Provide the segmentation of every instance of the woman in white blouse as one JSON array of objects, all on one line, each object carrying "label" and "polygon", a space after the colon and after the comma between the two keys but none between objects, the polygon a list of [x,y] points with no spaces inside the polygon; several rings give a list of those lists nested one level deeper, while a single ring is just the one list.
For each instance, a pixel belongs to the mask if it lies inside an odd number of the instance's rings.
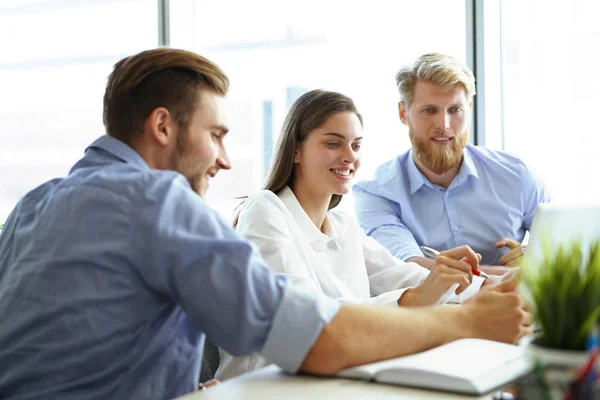
[{"label": "woman in white blouse", "polygon": [[[472,265],[477,267],[479,257],[471,250],[469,259],[454,260],[456,249],[444,252],[430,271],[414,263],[407,263],[394,257],[381,245],[370,237],[366,236],[352,216],[335,210],[343,195],[349,193],[351,181],[360,165],[360,149],[362,138],[362,118],[351,99],[339,93],[314,90],[300,97],[291,107],[282,130],[264,189],[246,200],[235,224],[239,233],[256,244],[262,255],[274,271],[288,276],[295,285],[307,285],[343,302],[391,304],[397,306],[421,306],[438,304],[453,285],[459,285],[449,300],[458,302],[479,289],[482,280],[472,275]],[[234,357],[220,349],[221,362],[215,377],[219,379],[227,379],[266,365],[267,361],[258,353],[248,356]]]}]

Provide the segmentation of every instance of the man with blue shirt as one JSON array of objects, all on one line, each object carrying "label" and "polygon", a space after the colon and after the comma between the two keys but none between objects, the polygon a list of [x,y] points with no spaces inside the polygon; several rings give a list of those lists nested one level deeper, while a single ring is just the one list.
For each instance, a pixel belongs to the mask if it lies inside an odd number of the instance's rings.
[{"label": "man with blue shirt", "polygon": [[[221,105],[229,87],[228,78],[218,66],[193,52],[165,48],[147,51],[119,61],[109,77],[104,99],[104,122],[107,134],[94,141],[66,177],[52,180],[27,193],[11,213],[0,236],[0,398],[9,399],[168,399],[193,391],[197,385],[205,336],[235,356],[259,352],[289,372],[303,371],[324,376],[343,368],[421,351],[465,336],[512,342],[531,332],[531,316],[515,292],[517,278],[483,289],[460,307],[411,309],[341,305],[334,300],[290,285],[285,277],[273,274],[255,247],[238,235],[203,199],[210,180],[219,170],[231,168],[223,143],[228,130]],[[467,258],[469,265],[477,267],[477,256],[465,246],[446,257]]]},{"label": "man with blue shirt", "polygon": [[[472,101],[475,91],[475,81],[472,72],[463,64],[451,57],[436,53],[423,55],[412,66],[401,69],[395,77],[400,94],[399,111],[400,120],[408,127],[413,148],[378,167],[374,179],[357,183],[353,188],[357,217],[362,228],[401,260],[416,262],[429,269],[435,261],[425,258],[419,246],[443,250],[467,244],[482,256],[481,263],[485,265],[517,266],[525,250],[521,243],[531,224],[537,205],[549,201],[549,195],[527,166],[518,158],[509,154],[468,144],[469,127],[471,123]],[[487,272],[496,272],[493,267]]]}]

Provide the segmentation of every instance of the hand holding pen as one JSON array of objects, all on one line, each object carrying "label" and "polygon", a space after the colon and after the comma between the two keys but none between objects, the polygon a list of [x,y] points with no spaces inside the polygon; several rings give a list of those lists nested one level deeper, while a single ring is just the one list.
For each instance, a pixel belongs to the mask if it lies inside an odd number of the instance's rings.
[{"label": "hand holding pen", "polygon": [[410,291],[405,293],[399,300],[399,304],[403,306],[424,306],[437,304],[448,291],[450,288],[457,295],[461,294],[472,283],[473,275],[473,270],[478,271],[477,266],[481,257],[468,246],[462,246],[439,253],[435,260],[435,264],[430,268],[430,272],[424,281],[418,286]]},{"label": "hand holding pen", "polygon": [[[426,258],[436,259],[441,253],[435,249],[425,246],[421,246],[420,248]],[[478,263],[475,265],[471,264],[470,263],[473,275],[479,276],[490,280],[490,276],[484,272],[479,270]],[[482,256],[478,255],[478,262],[480,261],[481,257]],[[463,258],[462,261],[467,261],[466,258]]]}]

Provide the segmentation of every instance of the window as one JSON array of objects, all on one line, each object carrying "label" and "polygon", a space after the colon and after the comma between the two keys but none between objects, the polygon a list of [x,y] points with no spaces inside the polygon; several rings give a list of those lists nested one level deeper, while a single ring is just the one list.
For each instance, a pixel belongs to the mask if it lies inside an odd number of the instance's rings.
[{"label": "window", "polygon": [[4,0],[0,5],[0,36],[3,40],[0,55],[0,140],[0,224],[6,219],[20,197],[46,180],[67,174],[70,168],[83,154],[85,147],[104,132],[102,121],[102,99],[107,77],[116,61],[125,56],[157,45],[157,0],[96,1],[86,0],[73,1],[63,0]]},{"label": "window", "polygon": [[[262,185],[283,120],[291,103],[305,91],[315,88],[337,90],[354,98],[365,119],[362,167],[356,179],[369,175],[382,161],[410,148],[408,133],[397,117],[397,95],[394,79],[397,69],[425,52],[435,51],[448,53],[464,60],[466,56],[465,0],[390,1],[348,2],[337,0],[280,1],[276,0],[170,0],[170,46],[192,49],[220,64],[231,78],[232,83],[229,98],[231,133],[226,140],[234,170],[222,172],[212,183],[208,201],[227,218],[231,218],[233,209],[240,201],[236,197],[252,194]],[[0,222],[4,221],[20,197],[47,179],[65,175],[91,141],[105,132],[102,123],[102,98],[107,76],[117,59],[158,45],[158,9],[156,0],[4,0],[0,6],[0,36],[4,45],[0,57],[0,116],[2,122],[0,156]],[[348,195],[340,206],[351,210],[353,200]]]},{"label": "window", "polygon": [[598,161],[595,116],[600,108],[600,82],[596,62],[600,47],[600,26],[596,18],[600,13],[600,3],[594,0],[552,1],[530,0],[503,0],[501,4],[503,104],[504,145],[506,150],[518,154],[540,174],[549,186],[556,201],[572,203],[600,202],[600,187],[595,184]]},{"label": "window", "polygon": [[[447,53],[465,61],[466,55],[465,0],[394,1],[378,0],[360,2],[309,0],[299,1],[260,0],[248,2],[233,0],[199,0],[195,2],[172,0],[171,5],[171,46],[190,48],[218,63],[231,78],[231,90],[229,95],[231,132],[226,140],[233,166],[231,171],[222,172],[212,181],[208,201],[229,219],[239,201],[236,197],[252,194],[262,185],[278,135],[288,108],[295,99],[305,91],[317,88],[339,91],[354,98],[365,120],[363,150],[363,163],[357,179],[374,170],[381,162],[407,150],[410,145],[407,131],[398,119],[397,110],[398,95],[395,86],[395,74],[399,68],[424,53],[434,51]],[[348,195],[339,207],[352,209],[352,199]]]}]

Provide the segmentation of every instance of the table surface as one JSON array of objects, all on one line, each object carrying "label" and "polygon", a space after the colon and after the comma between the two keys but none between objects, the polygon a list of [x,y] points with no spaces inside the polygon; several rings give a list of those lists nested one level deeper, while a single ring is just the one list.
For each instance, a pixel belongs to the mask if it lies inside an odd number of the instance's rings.
[{"label": "table surface", "polygon": [[325,378],[303,375],[286,375],[278,366],[269,366],[227,381],[203,391],[194,393],[178,398],[178,400],[254,399],[276,399],[280,398],[291,399],[333,399],[342,398],[346,400],[371,398],[384,399],[390,399],[451,400],[468,398],[472,400],[487,399],[491,400],[494,393],[483,396],[469,396],[410,388],[363,381],[337,378]]}]

